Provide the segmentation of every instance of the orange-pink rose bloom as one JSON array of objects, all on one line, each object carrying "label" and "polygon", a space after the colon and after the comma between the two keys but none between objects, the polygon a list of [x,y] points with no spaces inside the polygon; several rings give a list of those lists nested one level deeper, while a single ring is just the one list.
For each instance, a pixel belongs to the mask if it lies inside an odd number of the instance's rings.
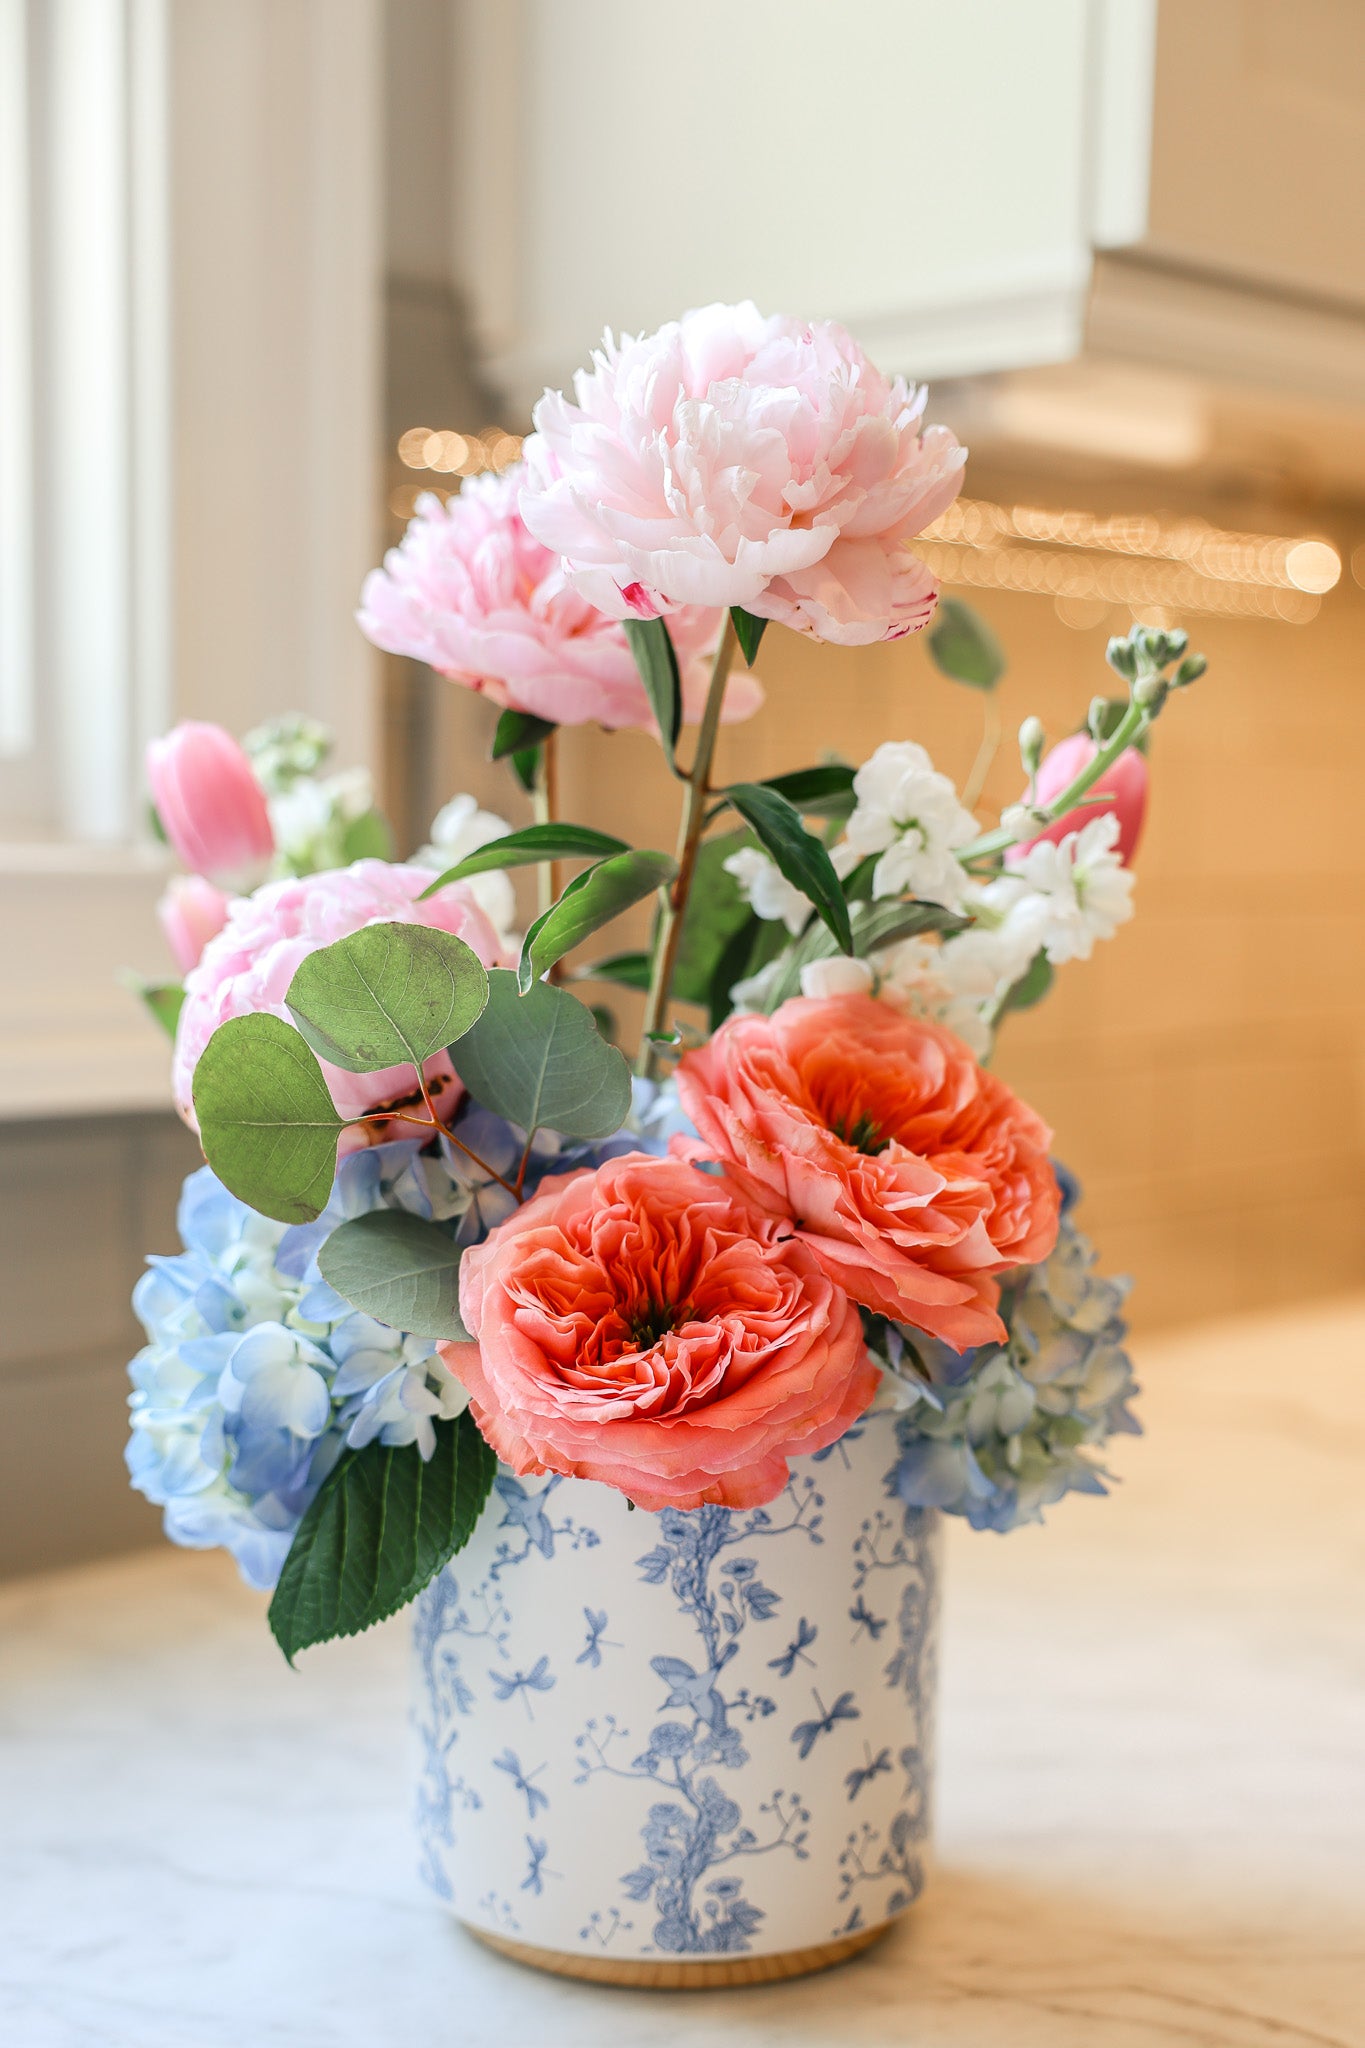
[{"label": "orange-pink rose bloom", "polygon": [[788,1481],[787,1457],[829,1446],[870,1405],[879,1377],[866,1353],[858,1310],[784,1224],[758,1214],[723,1180],[678,1160],[633,1154],[574,1175],[557,1177],[462,1259],[461,1314],[476,1342],[441,1344],[440,1353],[469,1390],[474,1418],[497,1455],[517,1473],[552,1472],[608,1483],[642,1508],[753,1507],[773,1499]]},{"label": "orange-pink rose bloom", "polygon": [[686,1054],[677,1070],[681,1103],[701,1136],[701,1146],[681,1141],[693,1154],[719,1161],[755,1203],[772,1215],[786,1217],[832,1278],[860,1303],[962,1349],[1002,1335],[995,1273],[1047,1257],[1056,1239],[1060,1195],[1047,1154],[1052,1135],[1037,1115],[977,1063],[965,1045],[942,1026],[911,1017],[864,993],[820,999],[794,998],[772,1015],[732,1018],[704,1048]]}]

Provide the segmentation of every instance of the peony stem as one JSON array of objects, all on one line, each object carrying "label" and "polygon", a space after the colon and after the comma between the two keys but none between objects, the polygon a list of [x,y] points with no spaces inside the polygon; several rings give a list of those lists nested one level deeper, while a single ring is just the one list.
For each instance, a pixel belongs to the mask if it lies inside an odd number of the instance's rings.
[{"label": "peony stem", "polygon": [[[533,813],[536,824],[556,823],[558,815],[558,777],[557,732],[550,732],[541,744],[539,761],[532,793]],[[551,861],[538,863],[538,913],[542,915],[551,908],[559,893],[558,862]]]},{"label": "peony stem", "polygon": [[714,658],[709,687],[684,800],[677,847],[678,873],[670,888],[664,893],[636,1072],[646,1077],[652,1072],[655,1049],[654,1038],[662,1029],[672,986],[682,928],[705,822],[710,773],[721,717],[726,686],[738,644],[732,618],[727,611],[723,632]]}]

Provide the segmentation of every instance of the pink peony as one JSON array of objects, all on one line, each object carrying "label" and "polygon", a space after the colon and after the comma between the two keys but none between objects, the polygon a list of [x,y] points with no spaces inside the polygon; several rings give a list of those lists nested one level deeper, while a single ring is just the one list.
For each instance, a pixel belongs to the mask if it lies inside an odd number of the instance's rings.
[{"label": "pink peony", "polygon": [[771,1215],[788,1217],[828,1273],[856,1300],[900,1322],[926,1331],[961,1349],[1001,1336],[995,1274],[1046,1257],[1055,1242],[1060,1204],[1046,1127],[945,1028],[907,1015],[864,993],[793,999],[771,1016],[732,1017],[706,1046],[685,1055],[678,1069],[679,1100],[701,1136],[692,1152],[719,1161],[750,1197]]},{"label": "pink peony", "polygon": [[201,874],[174,876],[157,904],[157,914],[169,947],[182,973],[186,973],[197,965],[206,945],[223,927],[227,920],[230,898]]},{"label": "pink peony", "polygon": [[[1119,822],[1117,853],[1124,864],[1130,866],[1140,839],[1147,802],[1149,772],[1145,758],[1136,748],[1127,748],[1088,791],[1088,800],[1099,796],[1103,801],[1086,800],[1035,836],[1010,849],[1006,857],[1010,864],[1021,862],[1031,847],[1044,842],[1059,843],[1097,818],[1112,813]],[[1036,781],[1036,798],[1040,805],[1050,805],[1093,760],[1097,751],[1095,741],[1086,733],[1076,733],[1058,743],[1041,762]]]},{"label": "pink peony", "polygon": [[[197,1129],[192,1100],[193,1069],[215,1029],[228,1018],[264,1011],[291,1022],[284,998],[297,967],[308,954],[375,922],[414,922],[453,933],[470,945],[486,967],[502,963],[497,935],[465,883],[454,883],[423,903],[416,900],[433,879],[430,870],[365,858],[348,868],[273,882],[230,904],[227,925],[206,945],[201,960],[188,974],[175,1042],[172,1079],[177,1110],[192,1129]],[[408,1065],[368,1074],[349,1073],[324,1062],[322,1067],[339,1113],[354,1117],[382,1105],[407,1102],[415,1091],[414,1071]],[[434,1096],[452,1104],[460,1087],[444,1051],[426,1063],[425,1073]],[[343,1151],[411,1132],[410,1125],[377,1125],[348,1130],[340,1140]]]},{"label": "pink peony", "polygon": [[[358,620],[367,637],[386,651],[411,656],[482,692],[499,705],[568,725],[595,722],[605,727],[653,729],[653,717],[623,631],[564,582],[556,557],[529,534],[516,509],[523,474],[518,468],[470,480],[448,503],[424,493],[402,542],[365,581]],[[685,713],[699,718],[707,683],[708,657],[719,639],[719,615],[693,607],[677,612],[669,622],[683,677]],[[756,680],[740,674],[727,691],[725,713],[731,721],[752,715],[763,699]]]},{"label": "pink peony", "polygon": [[472,1411],[485,1438],[516,1473],[556,1472],[613,1485],[641,1508],[754,1507],[773,1499],[788,1481],[787,1457],[818,1450],[840,1437],[877,1394],[878,1372],[867,1358],[858,1311],[784,1226],[755,1214],[730,1185],[679,1161],[635,1154],[543,1183],[541,1192],[462,1258],[460,1312],[476,1343],[440,1345],[442,1357],[470,1391]]},{"label": "pink peony", "polygon": [[147,746],[146,769],[153,802],[167,838],[186,868],[236,888],[249,887],[263,871],[275,848],[266,802],[244,750],[224,728],[208,723],[187,720]]},{"label": "pink peony", "polygon": [[903,545],[939,516],[959,491],[965,452],[945,426],[920,430],[926,394],[881,376],[842,327],[760,315],[749,302],[694,310],[649,337],[610,337],[575,381],[576,404],[548,391],[535,410],[536,435],[527,444],[522,514],[534,535],[563,558],[568,583],[612,617],[674,612],[679,606],[740,607],[821,639],[851,646],[899,637],[926,624],[938,598],[933,576]]}]

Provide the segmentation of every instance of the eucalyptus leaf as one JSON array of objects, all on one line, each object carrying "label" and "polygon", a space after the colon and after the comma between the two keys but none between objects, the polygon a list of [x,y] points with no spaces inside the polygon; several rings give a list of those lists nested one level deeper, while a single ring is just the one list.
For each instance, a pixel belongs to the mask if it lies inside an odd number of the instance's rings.
[{"label": "eucalyptus leaf", "polygon": [[241,1200],[267,1216],[290,1224],[313,1221],[327,1204],[334,1179],[337,1140],[345,1122],[337,1113],[317,1060],[300,1033],[282,1019],[260,1011],[220,1024],[198,1061],[193,1077],[193,1101],[205,1157],[220,1181]]},{"label": "eucalyptus leaf", "polygon": [[490,751],[490,759],[497,760],[540,746],[557,728],[554,723],[529,713],[509,709],[501,712]]},{"label": "eucalyptus leaf", "polygon": [[405,1607],[469,1540],[492,1486],[497,1462],[467,1410],[458,1419],[435,1422],[436,1448],[430,1461],[424,1461],[415,1445],[388,1446],[377,1440],[359,1450],[345,1450],[300,1521],[268,1611],[269,1625],[291,1665],[299,1651],[315,1643],[359,1633]]},{"label": "eucalyptus leaf", "polygon": [[565,823],[542,823],[514,831],[480,847],[436,878],[418,900],[424,900],[450,883],[486,872],[564,858],[600,858],[629,849],[624,841],[591,828]]},{"label": "eucalyptus leaf", "polygon": [[768,621],[753,615],[738,606],[730,608],[731,621],[747,666],[751,668]]},{"label": "eucalyptus leaf", "polygon": [[418,1337],[451,1340],[468,1338],[459,1314],[458,1287],[460,1251],[448,1229],[402,1210],[382,1208],[342,1222],[323,1243],[317,1256],[321,1275],[350,1305],[393,1328]]},{"label": "eucalyptus leaf", "polygon": [[939,670],[951,679],[980,690],[989,691],[995,688],[1007,666],[1005,654],[993,631],[979,613],[956,597],[940,597],[935,620],[926,636],[930,654]]},{"label": "eucalyptus leaf", "polygon": [[480,1013],[487,998],[487,974],[471,947],[451,933],[405,921],[372,924],[304,957],[286,993],[286,1002],[304,1037],[321,1058],[350,1072],[373,1072],[404,1064],[416,1067],[460,1037]]},{"label": "eucalyptus leaf", "polygon": [[624,629],[670,763],[673,759],[682,723],[682,691],[677,659],[664,618],[647,620],[629,619],[624,622]]},{"label": "eucalyptus leaf", "polygon": [[481,1016],[460,1042],[458,1056],[460,1076],[477,1102],[527,1132],[546,1127],[572,1138],[601,1139],[620,1129],[631,1103],[630,1071],[622,1053],[604,1042],[588,1008],[566,989],[538,981],[522,996],[514,973],[496,968],[489,974],[489,1000]]},{"label": "eucalyptus leaf", "polygon": [[808,897],[844,953],[853,952],[848,908],[839,878],[823,845],[802,824],[799,811],[774,789],[760,784],[737,784],[725,790],[725,797],[751,827],[785,878]]},{"label": "eucalyptus leaf", "polygon": [[626,850],[601,861],[571,882],[555,904],[532,924],[525,937],[518,972],[519,984],[524,994],[553,964],[626,909],[674,879],[678,866],[670,856],[652,850]]}]

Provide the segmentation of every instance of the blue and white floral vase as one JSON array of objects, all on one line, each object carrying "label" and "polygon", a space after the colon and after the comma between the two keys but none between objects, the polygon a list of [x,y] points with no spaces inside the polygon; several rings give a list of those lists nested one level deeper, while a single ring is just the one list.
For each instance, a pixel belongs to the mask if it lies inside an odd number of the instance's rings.
[{"label": "blue and white floral vase", "polygon": [[499,1477],[472,1542],[421,1595],[414,1617],[423,1876],[467,1927],[494,1946],[564,1975],[684,1986],[772,1978],[824,1966],[872,1942],[921,1892],[930,1830],[938,1603],[938,1515],[902,1504],[893,1489],[899,1452],[896,1415],[872,1411],[827,1452],[793,1460],[788,1489],[765,1510],[634,1511],[615,1490],[575,1479]]}]

